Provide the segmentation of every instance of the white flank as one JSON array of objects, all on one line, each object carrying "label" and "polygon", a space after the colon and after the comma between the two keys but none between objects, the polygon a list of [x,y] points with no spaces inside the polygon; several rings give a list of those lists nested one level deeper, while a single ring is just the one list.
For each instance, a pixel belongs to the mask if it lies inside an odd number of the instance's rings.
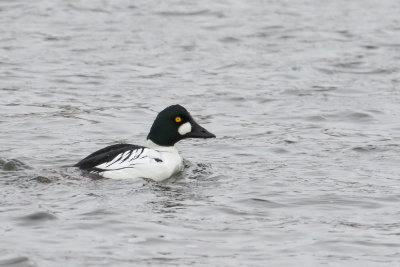
[{"label": "white flank", "polygon": [[192,128],[190,123],[188,122],[185,123],[178,128],[178,131],[180,135],[184,135],[190,132],[191,132],[191,130]]},{"label": "white flank", "polygon": [[99,174],[104,177],[114,179],[145,178],[151,179],[157,181],[165,180],[183,169],[183,160],[174,146],[167,147],[159,146],[149,140],[148,141],[149,148],[138,148],[129,155],[129,151],[127,151],[122,154],[116,156],[112,161],[101,164],[95,167],[105,170]]}]

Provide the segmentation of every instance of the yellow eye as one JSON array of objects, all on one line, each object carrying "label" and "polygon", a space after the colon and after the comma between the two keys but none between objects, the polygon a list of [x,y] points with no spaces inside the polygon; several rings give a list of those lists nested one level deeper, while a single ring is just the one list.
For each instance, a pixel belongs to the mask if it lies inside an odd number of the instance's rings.
[{"label": "yellow eye", "polygon": [[182,117],[177,116],[179,117],[175,117],[175,122],[179,123],[179,121],[180,123],[182,119],[180,118]]}]

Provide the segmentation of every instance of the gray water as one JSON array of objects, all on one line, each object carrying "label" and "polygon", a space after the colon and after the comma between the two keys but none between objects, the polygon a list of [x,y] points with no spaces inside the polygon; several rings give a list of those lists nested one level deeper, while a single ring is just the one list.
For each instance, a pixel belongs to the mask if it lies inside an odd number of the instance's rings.
[{"label": "gray water", "polygon": [[[396,0],[378,1],[320,1],[316,0],[284,1],[228,0],[184,1],[145,1],[1,0],[0,8],[0,266],[366,266],[400,266],[400,2]],[[161,184],[144,180],[91,180],[70,166],[93,151],[114,143],[125,142],[142,145],[157,112],[176,102],[184,105],[203,126],[217,135],[217,139],[181,141],[177,146],[188,166],[182,173]]]}]

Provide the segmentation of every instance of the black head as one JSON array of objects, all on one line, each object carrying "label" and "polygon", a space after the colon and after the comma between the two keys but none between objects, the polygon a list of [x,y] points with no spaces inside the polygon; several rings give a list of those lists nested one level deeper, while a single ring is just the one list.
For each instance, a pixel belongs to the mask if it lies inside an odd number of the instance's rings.
[{"label": "black head", "polygon": [[177,142],[183,139],[188,138],[212,138],[217,136],[209,132],[194,121],[189,112],[183,107],[179,105],[173,105],[166,108],[158,114],[152,126],[149,134],[147,138],[158,145],[163,146],[172,146]]}]

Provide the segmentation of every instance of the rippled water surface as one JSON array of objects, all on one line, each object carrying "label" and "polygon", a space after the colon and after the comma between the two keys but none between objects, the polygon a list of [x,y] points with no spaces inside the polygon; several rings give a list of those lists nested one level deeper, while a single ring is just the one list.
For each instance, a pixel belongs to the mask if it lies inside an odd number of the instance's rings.
[{"label": "rippled water surface", "polygon": [[[1,0],[0,8],[0,266],[11,266],[384,266],[400,266],[400,2],[395,0],[379,1],[322,1],[314,0],[286,1],[226,0],[208,1],[145,1]],[[88,154],[107,145],[120,142],[144,144],[147,133],[158,111],[175,102],[184,105],[201,124],[217,135],[217,139],[181,141],[177,146],[186,161],[186,170],[162,184],[144,180],[90,180],[70,166]]]}]

